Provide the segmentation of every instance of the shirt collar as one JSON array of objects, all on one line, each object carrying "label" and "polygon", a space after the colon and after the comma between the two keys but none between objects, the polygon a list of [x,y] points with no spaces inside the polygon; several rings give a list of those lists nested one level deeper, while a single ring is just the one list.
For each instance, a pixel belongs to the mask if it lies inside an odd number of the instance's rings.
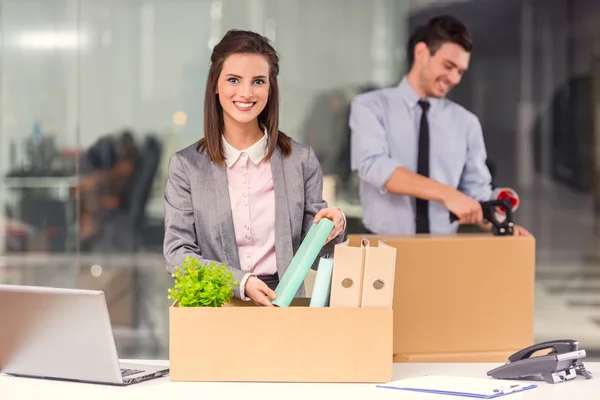
[{"label": "shirt collar", "polygon": [[225,156],[225,162],[228,167],[231,167],[239,158],[244,152],[255,165],[259,164],[266,155],[268,150],[268,137],[266,128],[263,129],[264,134],[262,138],[254,144],[248,148],[244,150],[239,150],[235,148],[228,143],[223,136],[223,141]]},{"label": "shirt collar", "polygon": [[[419,100],[421,100],[420,96],[416,92],[410,85],[406,77],[404,77],[398,86],[402,97],[407,104],[411,109],[417,106]],[[443,99],[433,98],[424,99],[430,102],[432,110],[441,104],[442,100]]]}]

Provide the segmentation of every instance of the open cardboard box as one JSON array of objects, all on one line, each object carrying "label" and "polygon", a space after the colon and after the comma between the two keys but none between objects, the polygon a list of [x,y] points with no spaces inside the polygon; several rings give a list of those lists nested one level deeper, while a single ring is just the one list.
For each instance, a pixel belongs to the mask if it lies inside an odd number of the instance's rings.
[{"label": "open cardboard box", "polygon": [[396,249],[396,263],[393,300],[394,328],[394,362],[505,362],[512,353],[533,344],[534,311],[535,239],[531,237],[495,236],[487,234],[386,236],[380,235],[349,235],[350,243],[358,244],[363,237],[373,242],[377,239]]},{"label": "open cardboard box", "polygon": [[169,309],[170,322],[170,376],[172,381],[228,381],[251,382],[353,382],[374,383],[389,382],[392,378],[393,315],[391,309],[377,308],[308,308],[309,299],[295,299],[291,307],[260,307],[235,299],[230,303],[218,308],[205,307],[181,308],[174,305]]}]

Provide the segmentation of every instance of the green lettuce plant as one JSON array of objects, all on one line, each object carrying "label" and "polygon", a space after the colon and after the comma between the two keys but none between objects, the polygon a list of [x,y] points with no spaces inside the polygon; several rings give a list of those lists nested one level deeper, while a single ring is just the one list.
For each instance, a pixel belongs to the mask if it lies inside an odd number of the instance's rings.
[{"label": "green lettuce plant", "polygon": [[224,264],[218,264],[214,261],[207,265],[202,265],[195,257],[187,256],[181,266],[176,267],[176,271],[172,275],[175,279],[174,286],[168,290],[169,294],[168,298],[176,301],[179,307],[219,307],[231,300],[233,296],[233,287],[240,285]]}]

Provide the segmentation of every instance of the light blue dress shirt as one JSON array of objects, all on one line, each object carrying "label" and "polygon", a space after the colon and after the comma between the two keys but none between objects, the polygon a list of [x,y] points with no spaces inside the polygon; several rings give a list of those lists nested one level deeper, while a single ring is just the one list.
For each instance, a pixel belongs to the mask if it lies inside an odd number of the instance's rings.
[{"label": "light blue dress shirt", "polygon": [[[417,166],[419,127],[422,110],[418,103],[420,98],[404,78],[397,87],[381,89],[359,95],[352,102],[350,115],[352,168],[360,177],[360,195],[363,208],[363,223],[367,229],[380,234],[414,234],[416,230],[415,198],[385,192],[385,184],[398,166],[416,172]],[[492,192],[490,171],[486,165],[487,156],[480,122],[476,116],[461,106],[447,99],[434,99],[428,99],[431,104],[428,114],[430,137],[430,178],[456,188],[479,201],[489,200]],[[437,201],[429,201],[430,232],[442,234],[457,232],[458,222],[450,223],[448,209]]]}]

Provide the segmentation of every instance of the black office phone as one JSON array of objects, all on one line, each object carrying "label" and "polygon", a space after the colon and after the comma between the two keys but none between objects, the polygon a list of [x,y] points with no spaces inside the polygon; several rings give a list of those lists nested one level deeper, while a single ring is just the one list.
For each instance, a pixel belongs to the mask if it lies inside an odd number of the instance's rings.
[{"label": "black office phone", "polygon": [[[576,340],[564,339],[544,342],[533,345],[523,349],[511,355],[506,364],[488,371],[487,375],[493,378],[500,379],[512,379],[535,380],[540,377],[548,383],[556,383],[571,380],[580,375],[588,379],[592,378],[591,373],[584,368],[583,360],[586,356],[586,351],[583,349],[579,349],[579,344]],[[543,350],[551,350],[546,354],[538,356],[532,355]]]}]

